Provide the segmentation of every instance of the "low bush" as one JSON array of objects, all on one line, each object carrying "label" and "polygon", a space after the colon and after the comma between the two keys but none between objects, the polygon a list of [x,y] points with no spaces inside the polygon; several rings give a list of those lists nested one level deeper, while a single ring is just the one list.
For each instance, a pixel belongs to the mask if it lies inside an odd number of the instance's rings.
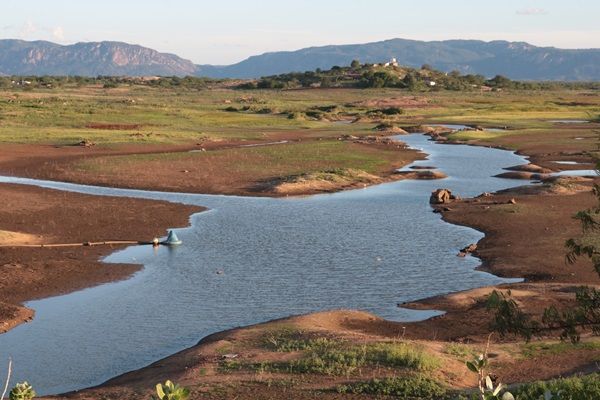
[{"label": "low bush", "polygon": [[547,381],[542,381],[524,384],[517,389],[513,390],[516,400],[536,400],[545,398],[547,392],[552,395],[551,399],[586,400],[591,400],[600,399],[600,374],[596,373],[590,375],[577,377],[563,378]]},{"label": "low bush", "polygon": [[413,400],[440,399],[446,397],[447,390],[431,379],[420,375],[410,377],[396,377],[380,379],[374,379],[366,382],[362,382],[339,386],[336,391],[343,394],[366,394],[384,396],[396,396],[404,399]]}]

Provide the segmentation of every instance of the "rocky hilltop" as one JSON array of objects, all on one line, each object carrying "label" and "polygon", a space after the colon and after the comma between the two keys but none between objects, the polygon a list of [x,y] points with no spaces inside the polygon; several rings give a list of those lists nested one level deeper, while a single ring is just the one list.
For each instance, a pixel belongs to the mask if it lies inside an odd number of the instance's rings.
[{"label": "rocky hilltop", "polygon": [[179,76],[194,75],[196,67],[191,61],[183,59],[173,54],[161,53],[155,50],[137,45],[133,45],[121,42],[94,42],[78,43],[66,46],[44,41],[0,40],[0,74],[9,75],[79,75],[83,76],[114,75],[140,76],[147,75]]},{"label": "rocky hilltop", "polygon": [[352,60],[357,59],[364,63],[381,63],[395,57],[401,65],[418,68],[425,64],[444,72],[456,70],[464,74],[481,74],[488,78],[498,74],[517,80],[600,81],[600,49],[584,49],[572,50],[549,47],[539,47],[523,42],[460,40],[434,41],[429,42],[401,39],[394,39],[364,44],[336,45],[306,48],[294,51],[272,52],[254,56],[235,64],[222,66],[210,65],[195,65],[190,61],[173,54],[162,53],[146,47],[119,42],[95,42],[61,45],[44,41],[7,40],[0,40],[0,75],[71,75],[94,76],[100,75],[133,76],[153,75],[172,76],[186,76],[191,75],[215,78],[255,78],[291,72],[300,72],[349,65]]}]

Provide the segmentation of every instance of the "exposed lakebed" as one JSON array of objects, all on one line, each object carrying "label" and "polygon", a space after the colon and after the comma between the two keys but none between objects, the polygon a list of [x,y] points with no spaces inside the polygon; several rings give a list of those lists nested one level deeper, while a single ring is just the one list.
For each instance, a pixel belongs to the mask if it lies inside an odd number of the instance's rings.
[{"label": "exposed lakebed", "polygon": [[0,181],[35,184],[45,187],[102,195],[127,196],[166,200],[209,207],[210,211],[192,215],[192,227],[176,230],[184,244],[177,248],[134,246],[110,255],[106,262],[132,262],[144,264],[144,269],[129,280],[104,285],[70,294],[26,303],[37,312],[34,320],[0,336],[0,361],[12,356],[14,363],[13,381],[28,380],[42,394],[65,392],[98,384],[113,376],[141,367],[194,344],[202,337],[221,330],[301,313],[340,308],[362,309],[392,320],[410,320],[426,318],[438,313],[408,310],[397,307],[397,303],[508,281],[474,269],[480,261],[473,257],[456,258],[457,249],[478,241],[483,235],[475,230],[446,223],[431,211],[428,201],[431,191],[443,186],[464,197],[520,185],[524,181],[492,178],[505,167],[527,162],[524,158],[507,151],[473,146],[436,144],[423,135],[413,134],[397,138],[429,154],[429,158],[410,165],[434,166],[450,178],[431,181],[402,181],[339,193],[298,198],[280,199],[165,193],[104,188],[4,177]]}]

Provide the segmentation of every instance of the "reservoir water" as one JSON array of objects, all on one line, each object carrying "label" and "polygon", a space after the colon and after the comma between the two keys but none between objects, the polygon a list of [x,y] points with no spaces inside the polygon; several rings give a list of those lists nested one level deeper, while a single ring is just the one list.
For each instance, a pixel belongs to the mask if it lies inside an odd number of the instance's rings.
[{"label": "reservoir water", "polygon": [[13,182],[91,194],[159,199],[209,207],[210,211],[192,215],[190,227],[175,230],[185,244],[176,248],[133,246],[108,256],[106,262],[129,262],[143,264],[143,269],[128,280],[99,286],[70,294],[27,303],[36,313],[34,320],[0,336],[0,377],[5,375],[5,360],[12,356],[14,367],[13,382],[28,380],[40,394],[52,394],[96,385],[112,377],[143,366],[195,344],[203,337],[217,331],[295,314],[340,308],[365,310],[391,320],[412,320],[426,318],[438,312],[411,311],[397,307],[397,303],[508,281],[474,269],[480,262],[474,257],[458,258],[457,250],[483,237],[477,230],[445,223],[433,212],[427,201],[432,190],[443,186],[464,197],[520,185],[524,182],[491,177],[501,172],[503,167],[526,163],[525,159],[507,151],[473,146],[436,144],[423,135],[413,134],[397,138],[428,154],[430,158],[412,165],[432,165],[449,176],[445,180],[393,182],[358,190],[306,197],[279,199],[167,193],[105,188],[7,177],[1,177],[0,182]]}]

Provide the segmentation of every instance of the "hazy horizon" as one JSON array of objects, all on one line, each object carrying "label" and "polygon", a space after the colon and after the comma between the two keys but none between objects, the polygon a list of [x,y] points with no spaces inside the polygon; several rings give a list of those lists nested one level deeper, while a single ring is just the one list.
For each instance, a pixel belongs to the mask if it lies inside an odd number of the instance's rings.
[{"label": "hazy horizon", "polygon": [[5,0],[0,33],[1,37],[28,40],[45,40],[62,44],[107,40],[137,44],[164,52],[176,54],[197,64],[233,64],[250,56],[275,51],[290,51],[313,46],[366,43],[398,38],[429,41],[461,39],[522,41],[538,46],[549,46],[568,49],[579,48],[600,48],[600,30],[597,26],[596,16],[600,14],[600,4],[577,0],[568,3],[557,0],[507,0],[501,3],[457,1],[452,3],[434,0],[425,6],[404,1],[345,2],[338,0],[324,2],[305,0],[283,8],[281,2],[266,0],[257,5],[235,0],[226,3],[177,0],[137,0],[123,1],[105,0],[99,6],[91,2],[79,3],[67,0],[56,0],[51,3],[38,0]]}]

